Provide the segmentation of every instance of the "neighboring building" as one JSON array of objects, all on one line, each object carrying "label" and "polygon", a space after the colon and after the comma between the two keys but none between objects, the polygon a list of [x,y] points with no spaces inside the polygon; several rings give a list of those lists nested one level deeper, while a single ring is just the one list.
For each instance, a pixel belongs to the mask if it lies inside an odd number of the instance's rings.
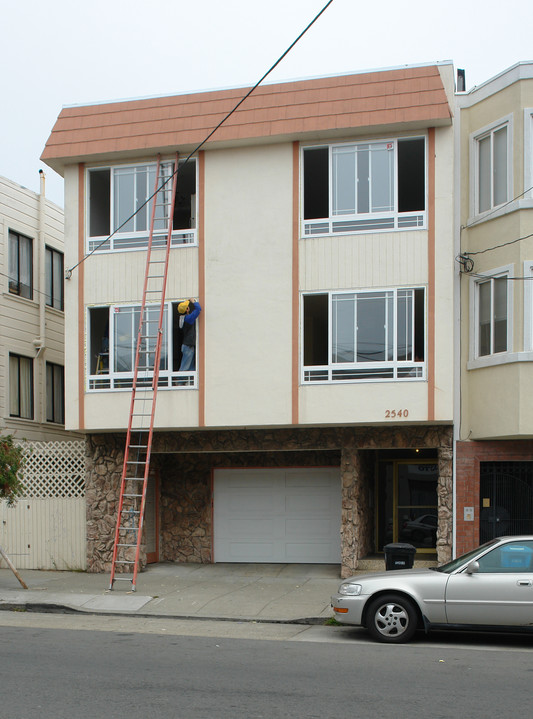
[{"label": "neighboring building", "polygon": [[[156,472],[149,493],[147,559],[215,562],[338,562],[346,575],[390,541],[412,540],[422,556],[449,559],[452,551],[453,294],[454,282],[453,192],[454,167],[453,66],[443,63],[261,86],[179,172],[167,295],[168,308],[152,462]],[[88,569],[109,570],[125,431],[128,419],[138,307],[141,301],[147,238],[147,207],[128,219],[152,193],[156,156],[160,152],[170,171],[176,151],[186,158],[245,93],[238,89],[62,109],[41,157],[65,178],[66,268],[76,267],[66,285],[66,405],[66,427],[86,433],[88,458]],[[198,322],[195,370],[180,373],[180,332],[176,303],[187,297],[199,297],[203,310]]]},{"label": "neighboring building", "polygon": [[456,446],[456,550],[460,553],[495,535],[533,533],[533,404],[530,399],[533,386],[533,62],[518,64],[463,95],[458,95],[456,127],[458,166],[457,203],[460,227],[458,245],[462,254],[458,267],[462,270],[460,282],[461,330],[460,355],[461,377],[457,408],[459,434]]},{"label": "neighboring building", "polygon": [[7,502],[0,502],[0,543],[20,568],[83,568],[85,563],[84,498],[84,448],[79,436],[65,431],[64,352],[63,210],[44,197],[44,176],[41,172],[41,193],[37,194],[0,176],[0,275],[2,286],[0,297],[0,434],[11,434],[24,445],[28,453],[23,480],[26,490],[23,497],[14,508],[7,508]]}]

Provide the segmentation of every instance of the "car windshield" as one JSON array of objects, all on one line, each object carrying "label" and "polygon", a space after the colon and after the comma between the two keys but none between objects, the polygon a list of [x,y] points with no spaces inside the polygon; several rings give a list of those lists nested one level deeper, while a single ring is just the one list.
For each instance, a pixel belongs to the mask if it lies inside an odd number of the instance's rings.
[{"label": "car windshield", "polygon": [[469,561],[490,547],[498,543],[499,539],[494,539],[484,544],[477,548],[458,557],[447,563],[435,568],[435,571],[449,574],[464,565],[469,563]]}]

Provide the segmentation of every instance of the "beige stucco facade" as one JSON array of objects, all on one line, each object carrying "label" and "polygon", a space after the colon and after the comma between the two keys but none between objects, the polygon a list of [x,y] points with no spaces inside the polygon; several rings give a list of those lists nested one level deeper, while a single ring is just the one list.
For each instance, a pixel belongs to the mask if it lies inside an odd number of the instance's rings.
[{"label": "beige stucco facade", "polygon": [[[533,383],[533,346],[531,342],[531,296],[528,283],[529,265],[533,257],[533,198],[531,192],[531,129],[533,101],[533,68],[531,63],[523,63],[512,68],[460,98],[460,225],[461,252],[469,254],[474,263],[473,271],[461,273],[461,439],[529,438],[533,433],[532,417],[526,398]],[[481,214],[476,209],[476,138],[485,131],[504,123],[508,129],[508,201]],[[476,345],[476,333],[479,329],[476,293],[477,283],[485,277],[506,274],[510,278],[507,283],[508,303],[507,317],[508,329],[507,350],[481,356]]]}]

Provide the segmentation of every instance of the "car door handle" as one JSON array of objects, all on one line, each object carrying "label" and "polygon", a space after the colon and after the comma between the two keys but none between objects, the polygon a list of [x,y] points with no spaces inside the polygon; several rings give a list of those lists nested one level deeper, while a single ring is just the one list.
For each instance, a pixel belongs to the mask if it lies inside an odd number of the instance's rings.
[{"label": "car door handle", "polygon": [[532,586],[533,583],[532,580],[518,580],[517,583],[518,586]]}]

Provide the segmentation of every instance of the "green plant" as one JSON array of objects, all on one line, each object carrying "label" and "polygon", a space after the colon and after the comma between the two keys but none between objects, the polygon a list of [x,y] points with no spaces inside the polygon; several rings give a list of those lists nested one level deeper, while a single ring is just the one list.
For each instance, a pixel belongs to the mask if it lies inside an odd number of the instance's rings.
[{"label": "green plant", "polygon": [[14,504],[24,491],[24,486],[21,481],[22,469],[25,462],[24,450],[22,446],[14,443],[12,435],[0,436],[0,499],[7,499],[9,505]]}]

